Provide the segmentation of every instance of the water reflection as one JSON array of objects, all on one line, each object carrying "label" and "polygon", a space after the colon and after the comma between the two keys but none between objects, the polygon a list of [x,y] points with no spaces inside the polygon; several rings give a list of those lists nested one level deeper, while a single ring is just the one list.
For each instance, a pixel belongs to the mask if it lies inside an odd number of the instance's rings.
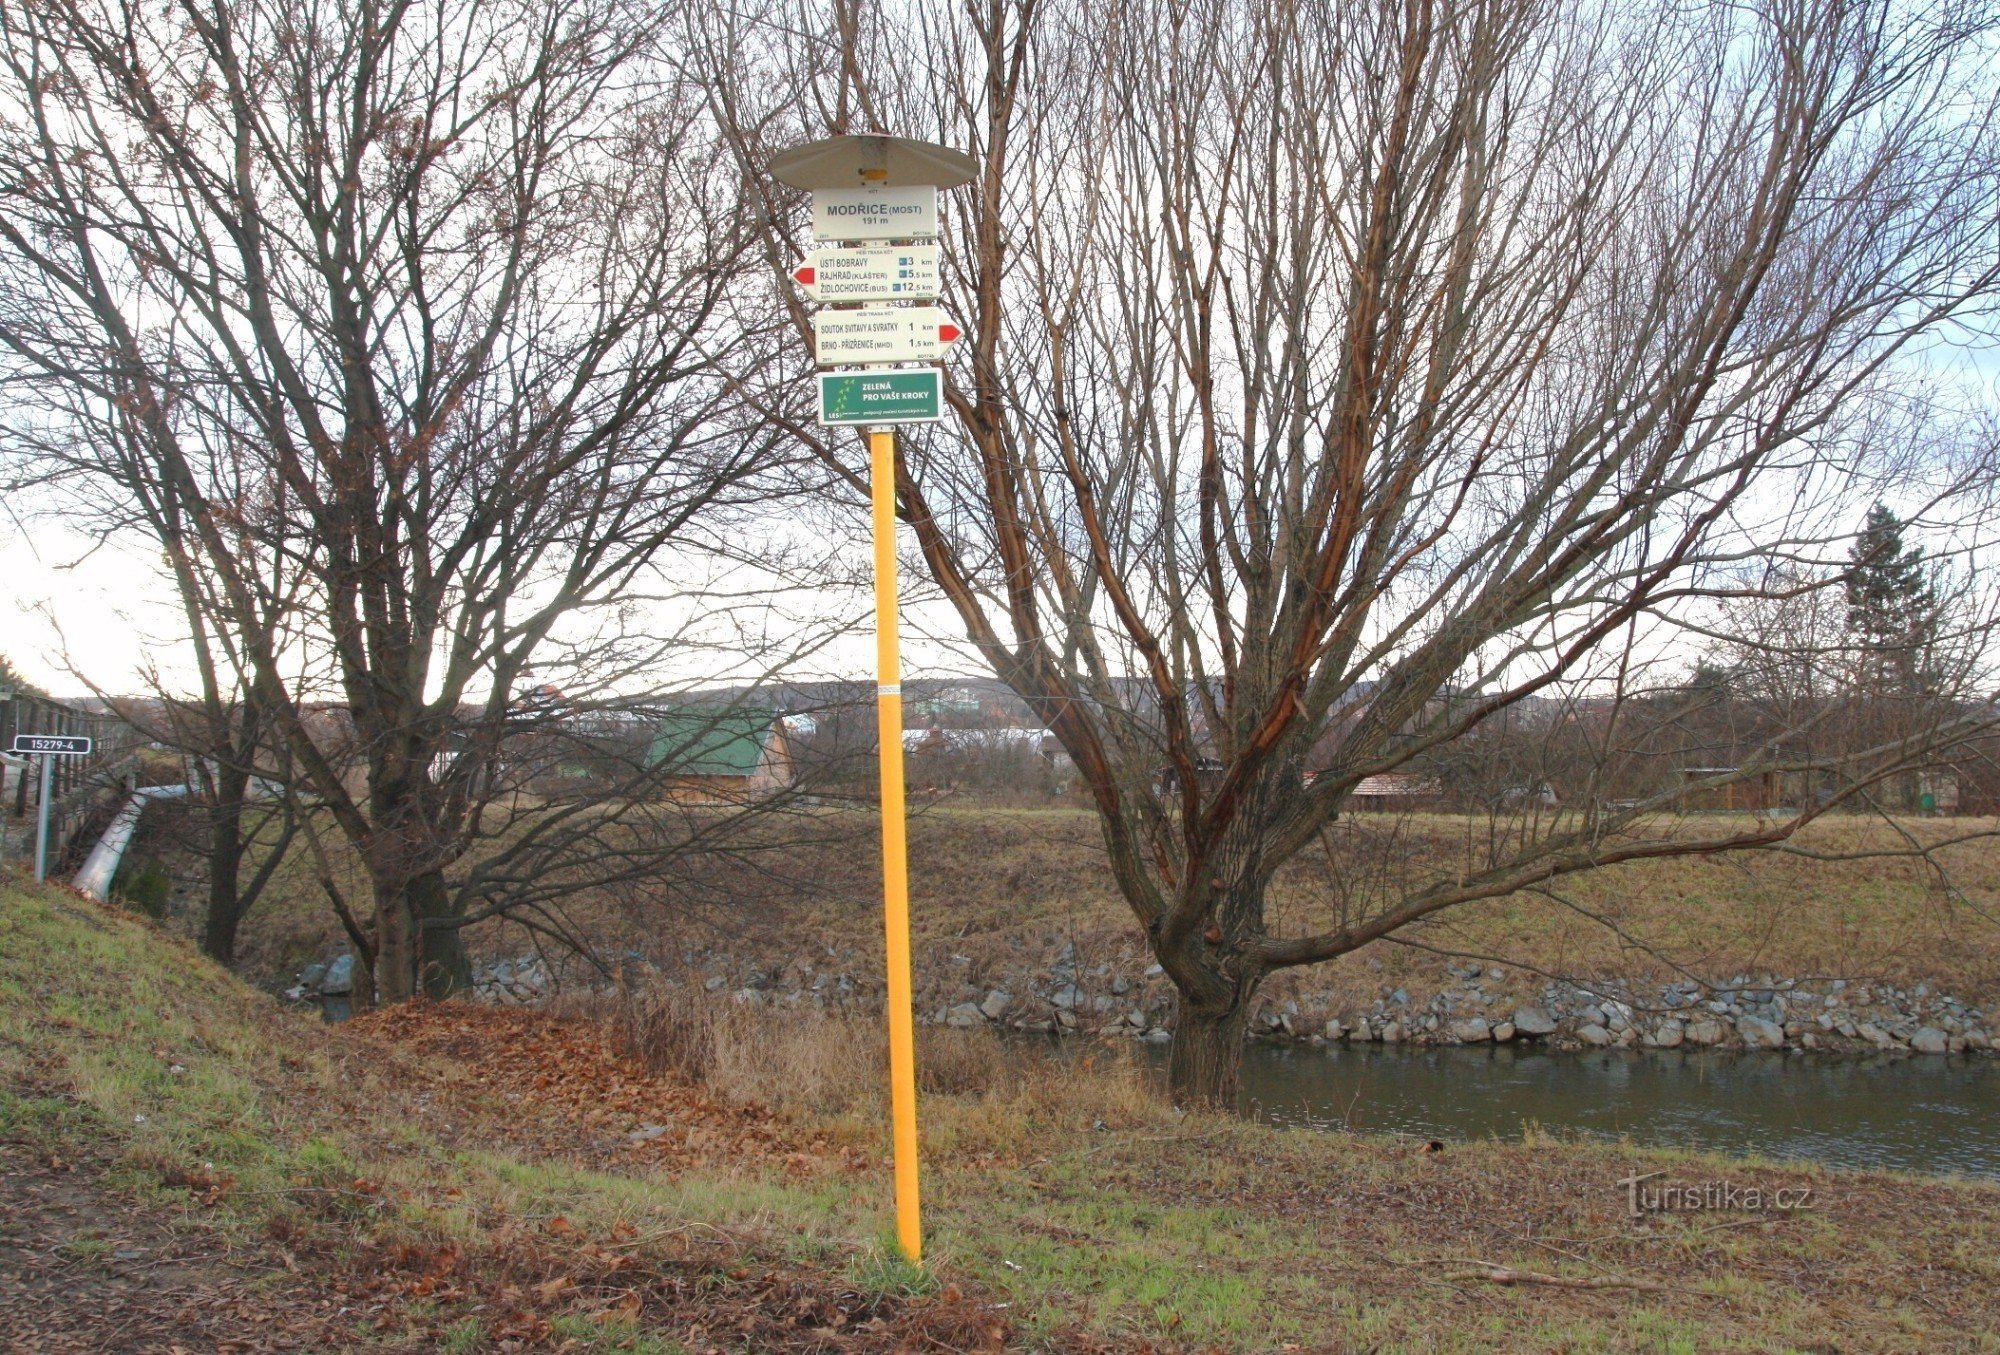
[{"label": "water reflection", "polygon": [[1834,1165],[2000,1176],[2000,1065],[1989,1059],[1884,1056],[1852,1057],[1615,1050],[1560,1052],[1513,1046],[1426,1048],[1258,1045],[1247,1048],[1242,1080],[1244,1109],[1274,1122],[1442,1137],[1518,1137],[1529,1121],[1551,1131],[1630,1139],[1636,1143],[1812,1160]]}]

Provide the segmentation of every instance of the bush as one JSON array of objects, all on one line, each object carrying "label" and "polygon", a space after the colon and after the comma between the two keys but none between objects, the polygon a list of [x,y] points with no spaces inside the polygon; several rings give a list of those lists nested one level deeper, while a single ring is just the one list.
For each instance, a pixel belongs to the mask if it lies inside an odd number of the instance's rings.
[{"label": "bush", "polygon": [[135,869],[122,870],[113,892],[118,901],[132,911],[157,921],[165,919],[173,882],[166,868],[157,861],[148,861]]}]

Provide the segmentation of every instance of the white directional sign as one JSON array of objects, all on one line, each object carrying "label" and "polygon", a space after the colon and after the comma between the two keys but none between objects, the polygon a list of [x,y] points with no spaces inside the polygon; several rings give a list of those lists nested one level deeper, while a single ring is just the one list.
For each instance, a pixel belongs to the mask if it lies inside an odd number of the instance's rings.
[{"label": "white directional sign", "polygon": [[884,307],[821,311],[814,316],[816,362],[821,366],[830,366],[936,360],[963,335],[960,327],[935,306]]},{"label": "white directional sign", "polygon": [[930,186],[894,187],[871,185],[863,187],[813,190],[812,199],[812,230],[818,240],[835,242],[872,241],[935,236],[938,232],[937,190]]},{"label": "white directional sign", "polygon": [[893,246],[871,246],[813,249],[791,275],[812,300],[829,303],[935,299],[939,289],[939,249],[934,243]]}]

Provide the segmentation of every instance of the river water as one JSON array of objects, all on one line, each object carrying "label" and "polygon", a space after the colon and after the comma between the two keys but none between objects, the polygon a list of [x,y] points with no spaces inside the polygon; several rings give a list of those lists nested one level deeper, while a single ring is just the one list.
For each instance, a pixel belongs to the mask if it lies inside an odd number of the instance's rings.
[{"label": "river water", "polygon": [[[1633,1143],[1812,1161],[1848,1168],[1873,1167],[2000,1178],[2000,1060],[1896,1056],[1832,1056],[1676,1051],[1547,1051],[1509,1046],[1418,1048],[1374,1045],[1280,1046],[1248,1045],[1242,1074],[1243,1110],[1276,1123],[1444,1138],[1519,1137],[1528,1122],[1558,1134],[1630,1139]],[[1150,1048],[1163,1064],[1165,1047]]]}]

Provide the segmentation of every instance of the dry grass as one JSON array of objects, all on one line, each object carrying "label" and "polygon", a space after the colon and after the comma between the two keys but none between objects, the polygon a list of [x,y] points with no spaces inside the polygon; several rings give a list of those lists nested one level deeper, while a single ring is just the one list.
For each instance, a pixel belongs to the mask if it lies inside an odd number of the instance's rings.
[{"label": "dry grass", "polygon": [[[781,1014],[676,985],[572,995],[557,1010],[603,1023],[615,1051],[656,1073],[680,1078],[728,1100],[772,1106],[798,1121],[884,1121],[887,1041],[882,1021],[807,1011]],[[1017,1153],[1047,1132],[1155,1123],[1172,1115],[1159,1082],[1130,1044],[1078,1045],[1002,1037],[992,1031],[925,1027],[917,1029],[919,1092],[927,1099],[926,1134],[987,1153]]]}]

